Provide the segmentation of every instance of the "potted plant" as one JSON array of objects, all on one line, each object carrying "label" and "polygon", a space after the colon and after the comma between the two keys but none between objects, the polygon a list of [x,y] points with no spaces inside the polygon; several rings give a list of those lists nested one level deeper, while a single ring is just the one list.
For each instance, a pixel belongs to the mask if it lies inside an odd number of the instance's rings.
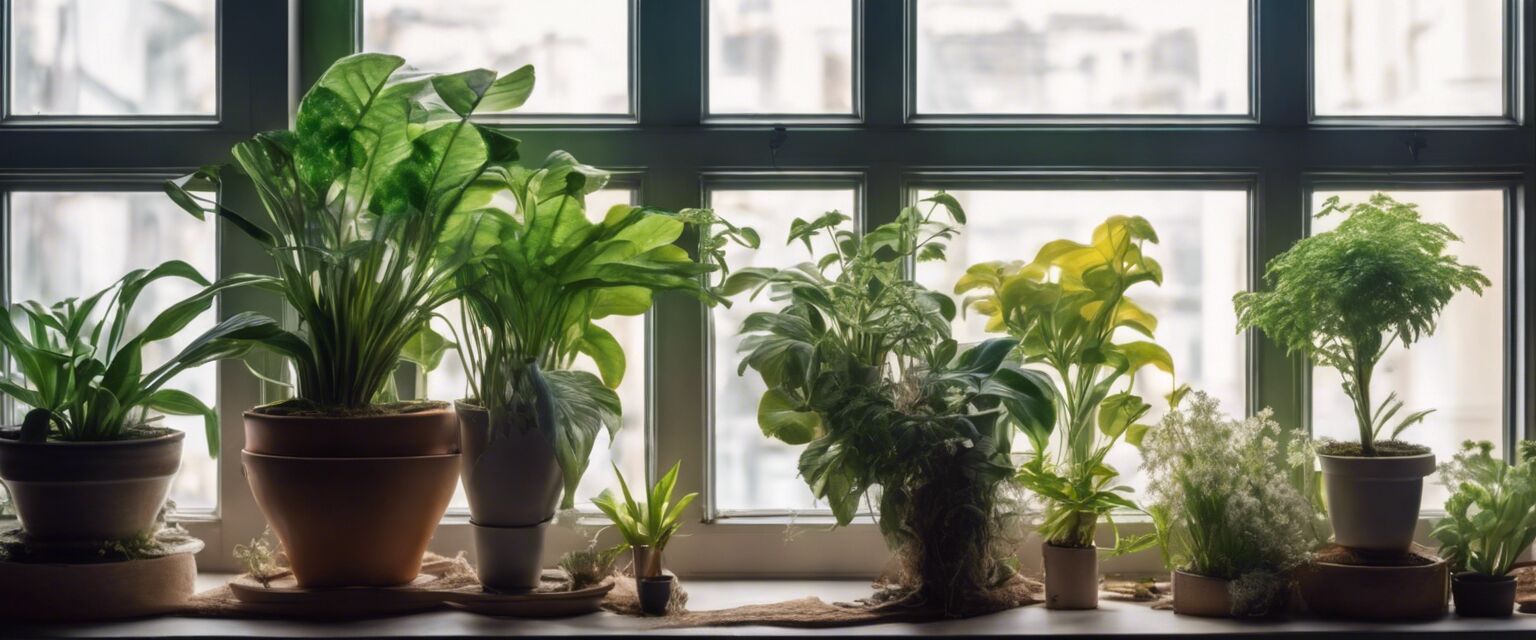
[{"label": "potted plant", "polygon": [[[29,544],[85,547],[136,539],[152,533],[180,463],[184,433],[155,424],[163,414],[203,416],[210,455],[218,455],[219,429],[215,411],[193,395],[166,385],[185,371],[216,360],[241,356],[249,350],[251,340],[271,335],[278,327],[264,318],[242,313],[216,324],[162,364],[144,371],[144,348],[177,335],[212,305],[218,292],[234,287],[265,283],[268,278],[241,274],[211,283],[186,262],[170,261],[153,268],[132,271],[107,288],[85,298],[70,298],[48,307],[32,300],[13,305],[10,320],[0,323],[0,341],[19,375],[0,380],[0,392],[31,408],[20,428],[0,429],[0,473]],[[144,287],[163,280],[183,280],[201,287],[196,293],[161,310],[135,334],[129,317]]]},{"label": "potted plant", "polygon": [[949,332],[957,307],[948,296],[922,287],[906,274],[909,261],[944,260],[947,242],[959,229],[938,217],[942,209],[954,223],[964,223],[964,212],[954,198],[941,192],[862,236],[843,227],[849,217],[834,211],[810,221],[794,220],[788,241],[831,246],[817,261],[785,269],[741,269],[726,281],[727,294],[769,292],[785,305],[777,311],[754,313],[744,321],[741,370],[755,369],[768,386],[758,405],[758,422],[765,435],[803,448],[798,470],[816,498],[827,502],[839,525],[851,523],[866,499],[878,499],[878,521],[887,545],[896,552],[901,569],[894,582],[902,584],[908,604],[923,605],[959,616],[980,608],[987,591],[1013,577],[1016,560],[1006,534],[1017,511],[1009,496],[1011,420],[1051,420],[1054,410],[1045,376],[1007,366],[1006,359],[1017,343],[1011,339],[992,339],[962,352]]},{"label": "potted plant", "polygon": [[[463,481],[470,504],[480,578],[487,587],[500,590],[529,589],[538,586],[543,536],[559,505],[570,509],[599,431],[619,429],[622,408],[615,390],[625,374],[626,357],[618,341],[597,323],[602,317],[645,314],[657,292],[672,291],[690,294],[710,304],[723,299],[701,277],[724,268],[718,244],[734,240],[754,247],[757,238],[751,229],[738,229],[705,210],[691,209],[676,213],[618,204],[598,222],[588,221],[583,197],[605,185],[608,175],[557,151],[537,170],[512,169],[496,186],[509,192],[516,212],[485,208],[475,226],[461,227],[473,257],[459,273],[464,333],[456,342],[466,368],[470,396],[457,403],[464,447]],[[697,261],[675,243],[690,226],[701,232],[703,260]],[[595,363],[598,374],[572,369],[579,355]]]},{"label": "potted plant", "polygon": [[[1090,245],[1061,239],[1045,244],[1031,262],[990,262],[973,265],[955,287],[956,294],[978,291],[967,299],[968,308],[988,316],[990,329],[1005,331],[1017,341],[1024,363],[1042,365],[1051,372],[1051,394],[1060,406],[1055,418],[1018,421],[1032,448],[1018,470],[1018,480],[1046,502],[1044,519],[1038,530],[1043,540],[1047,607],[1058,609],[1097,608],[1099,573],[1095,537],[1098,521],[1104,518],[1114,530],[1115,544],[1108,553],[1121,554],[1148,548],[1156,542],[1153,535],[1122,539],[1112,517],[1115,510],[1137,510],[1126,486],[1116,484],[1119,473],[1104,460],[1120,440],[1138,445],[1149,427],[1140,420],[1152,407],[1132,391],[1137,373],[1149,365],[1171,374],[1175,368],[1167,351],[1150,340],[1122,341],[1122,329],[1152,339],[1157,319],[1126,296],[1126,291],[1139,283],[1161,284],[1162,267],[1144,252],[1145,242],[1157,243],[1155,231],[1144,218],[1115,216],[1096,227]],[[1053,431],[1061,430],[1053,445]]]},{"label": "potted plant", "polygon": [[277,288],[299,319],[300,329],[262,338],[257,344],[286,357],[293,368],[295,397],[246,412],[244,468],[257,502],[283,546],[299,586],[383,586],[405,584],[417,577],[421,556],[452,495],[458,471],[459,434],[456,417],[444,402],[392,402],[392,376],[413,344],[422,345],[435,308],[457,296],[453,276],[472,254],[467,243],[450,244],[447,237],[465,238],[517,159],[518,141],[473,119],[520,107],[534,87],[531,66],[503,76],[482,69],[450,74],[428,74],[406,69],[400,57],[365,52],[338,60],[301,99],[293,129],[262,133],[233,147],[234,158],[261,198],[272,230],[190,189],[219,187],[217,166],[166,184],[167,194],[196,217],[213,211],[265,248],[275,261]]},{"label": "potted plant", "polygon": [[1523,441],[1518,463],[1513,465],[1493,456],[1491,442],[1469,442],[1440,471],[1443,483],[1454,492],[1445,504],[1447,516],[1438,522],[1432,534],[1452,569],[1452,593],[1457,615],[1473,617],[1508,617],[1513,612],[1517,581],[1511,571],[1522,564],[1517,560],[1536,540],[1536,442]]},{"label": "potted plant", "polygon": [[1343,377],[1343,389],[1352,401],[1359,435],[1359,442],[1325,442],[1318,448],[1335,539],[1342,546],[1363,551],[1402,552],[1410,547],[1418,517],[1423,479],[1435,469],[1435,456],[1425,447],[1395,440],[1405,428],[1423,420],[1430,411],[1419,411],[1398,417],[1405,404],[1392,392],[1378,405],[1372,402],[1372,377],[1378,361],[1395,343],[1407,347],[1433,332],[1437,315],[1459,290],[1469,289],[1480,294],[1490,281],[1474,266],[1464,265],[1446,251],[1450,242],[1460,240],[1446,225],[1422,221],[1416,206],[1378,193],[1364,203],[1342,204],[1338,197],[1329,198],[1316,216],[1346,215],[1337,228],[1302,240],[1269,263],[1264,277],[1269,290],[1240,293],[1235,298],[1239,329],[1257,328],[1292,354],[1302,354],[1315,365],[1335,368]]},{"label": "potted plant", "polygon": [[633,553],[635,577],[642,610],[649,615],[665,615],[671,599],[675,577],[662,572],[662,557],[666,546],[681,526],[681,515],[688,505],[697,497],[697,493],[689,493],[674,503],[672,497],[681,461],[673,465],[649,491],[644,502],[635,501],[621,473],[615,468],[623,498],[621,503],[611,490],[605,490],[593,502],[614,524]]},{"label": "potted plant", "polygon": [[[1185,407],[1172,409],[1145,437],[1142,448],[1153,512],[1165,561],[1173,571],[1174,611],[1179,614],[1212,617],[1256,617],[1284,613],[1293,584],[1292,571],[1306,562],[1312,549],[1325,539],[1321,518],[1305,486],[1313,473],[1310,443],[1274,422],[1268,409],[1243,421],[1229,419],[1220,412],[1219,402],[1202,392],[1195,392]],[[1301,488],[1286,478],[1303,479]]]}]

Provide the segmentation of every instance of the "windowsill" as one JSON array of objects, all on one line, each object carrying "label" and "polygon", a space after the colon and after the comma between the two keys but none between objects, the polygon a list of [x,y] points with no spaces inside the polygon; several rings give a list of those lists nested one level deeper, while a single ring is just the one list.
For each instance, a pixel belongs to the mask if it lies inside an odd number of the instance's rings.
[{"label": "windowsill", "polygon": [[[1049,611],[1039,604],[980,618],[919,624],[892,624],[816,630],[761,627],[670,629],[658,632],[639,620],[606,613],[551,620],[492,618],[464,612],[447,611],[349,622],[309,622],[293,620],[245,620],[192,618],[172,616],[113,623],[39,625],[6,624],[0,636],[77,638],[94,637],[381,637],[626,636],[709,636],[726,632],[736,635],[836,636],[861,635],[917,636],[989,635],[994,636],[1111,636],[1166,637],[1245,634],[1297,634],[1348,637],[1371,631],[1389,637],[1426,636],[1449,637],[1488,637],[1495,634],[1536,635],[1536,616],[1518,614],[1507,620],[1460,619],[1453,616],[1420,623],[1356,623],[1303,619],[1266,623],[1190,618],[1138,604],[1105,600],[1098,611]],[[691,609],[704,610],[785,600],[812,595],[831,601],[847,601],[869,593],[866,581],[693,581],[687,582]],[[211,588],[230,578],[228,574],[203,574],[198,577],[198,589]]]}]

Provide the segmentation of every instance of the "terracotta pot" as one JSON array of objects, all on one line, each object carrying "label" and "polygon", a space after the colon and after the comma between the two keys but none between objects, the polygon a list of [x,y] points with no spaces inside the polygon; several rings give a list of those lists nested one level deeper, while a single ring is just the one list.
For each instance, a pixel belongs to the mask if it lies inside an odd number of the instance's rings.
[{"label": "terracotta pot", "polygon": [[458,454],[384,458],[310,458],[262,455],[243,451],[244,469],[257,503],[281,542],[299,587],[392,586],[410,583],[419,573],[421,558],[453,494],[459,470]]},{"label": "terracotta pot", "polygon": [[274,416],[252,411],[244,412],[245,451],[266,455],[320,458],[349,458],[431,456],[458,453],[460,449],[458,423],[454,412],[446,408],[390,415],[347,417],[305,416]]},{"label": "terracotta pot", "polygon": [[1230,580],[1203,576],[1182,571],[1175,571],[1172,578],[1173,588],[1173,606],[1176,614],[1203,617],[1232,617],[1232,601],[1230,593]]},{"label": "terracotta pot", "polygon": [[1084,609],[1096,609],[1098,605],[1099,581],[1098,556],[1096,547],[1077,548],[1060,546],[1044,543],[1042,547],[1045,573],[1046,608],[1067,610]]},{"label": "terracotta pot", "polygon": [[1408,620],[1441,617],[1447,610],[1449,578],[1448,564],[1442,559],[1432,564],[1417,566],[1367,566],[1314,562],[1298,572],[1300,592],[1308,609],[1319,616],[1366,620]]},{"label": "terracotta pot", "polygon": [[491,590],[503,592],[528,591],[539,587],[543,570],[542,559],[546,529],[551,522],[547,521],[536,525],[524,527],[493,527],[472,523],[476,553],[476,572],[482,584]]},{"label": "terracotta pot", "polygon": [[1493,576],[1470,572],[1463,572],[1455,575],[1452,579],[1452,590],[1456,614],[1463,617],[1511,617],[1514,608],[1517,588],[1516,576]]},{"label": "terracotta pot", "polygon": [[1337,544],[1357,550],[1391,552],[1406,551],[1411,546],[1418,519],[1424,477],[1435,471],[1435,458],[1433,454],[1398,457],[1353,457],[1320,455],[1329,514]]},{"label": "terracotta pot", "polygon": [[31,540],[40,543],[93,543],[130,538],[152,529],[180,464],[184,433],[176,432],[153,438],[97,442],[56,442],[26,443],[0,438],[0,477],[9,492],[23,529]]},{"label": "terracotta pot", "polygon": [[545,435],[532,426],[506,425],[493,431],[488,413],[485,409],[460,402],[455,405],[459,418],[463,448],[462,476],[474,523],[491,527],[532,527],[548,521],[553,517],[562,495],[563,477],[552,446]]},{"label": "terracotta pot", "polygon": [[675,581],[675,577],[670,575],[656,577],[637,578],[637,588],[641,609],[646,615],[659,616],[665,615],[668,610]]},{"label": "terracotta pot", "polygon": [[663,575],[662,558],[662,552],[648,546],[631,546],[635,577],[640,578],[655,578]]}]

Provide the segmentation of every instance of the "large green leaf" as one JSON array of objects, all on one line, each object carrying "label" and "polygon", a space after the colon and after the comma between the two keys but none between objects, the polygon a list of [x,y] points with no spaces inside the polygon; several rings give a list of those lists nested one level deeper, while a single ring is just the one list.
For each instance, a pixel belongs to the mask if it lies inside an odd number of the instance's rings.
[{"label": "large green leaf", "polygon": [[791,445],[806,444],[819,436],[823,429],[820,416],[814,411],[806,410],[786,393],[778,389],[769,389],[760,398],[757,413],[758,422],[763,434]]},{"label": "large green leaf", "polygon": [[555,418],[554,446],[564,481],[563,509],[573,507],[575,494],[582,476],[586,470],[592,449],[599,431],[606,427],[611,435],[619,429],[622,409],[619,397],[595,375],[586,372],[557,370],[544,372],[553,399]]},{"label": "large green leaf", "polygon": [[577,350],[590,358],[598,369],[603,382],[610,388],[617,388],[624,377],[626,366],[626,359],[622,346],[610,332],[594,323],[588,323],[582,333],[581,339],[577,344]]}]

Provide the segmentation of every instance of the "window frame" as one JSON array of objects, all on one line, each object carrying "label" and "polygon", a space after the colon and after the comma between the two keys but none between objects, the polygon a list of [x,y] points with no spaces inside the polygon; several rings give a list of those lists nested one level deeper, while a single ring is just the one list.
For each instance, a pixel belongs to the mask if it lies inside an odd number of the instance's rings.
[{"label": "window frame", "polygon": [[[1314,119],[1311,96],[1311,4],[1294,0],[1251,0],[1252,121],[1214,122],[1195,117],[1069,121],[968,118],[940,121],[912,117],[910,97],[914,0],[862,2],[854,27],[857,119],[831,123],[774,118],[718,119],[707,114],[707,2],[631,2],[633,117],[626,121],[515,119],[508,124],[531,160],[559,147],[596,166],[633,168],[644,203],[670,209],[702,205],[707,176],[843,172],[861,176],[861,219],[866,226],[889,221],[911,198],[913,184],[930,175],[1063,179],[1099,174],[1106,181],[1236,174],[1250,179],[1250,281],[1257,278],[1263,264],[1305,235],[1311,186],[1321,178],[1364,174],[1406,180],[1501,180],[1509,186],[1506,238],[1508,285],[1507,437],[1536,437],[1531,409],[1536,393],[1528,293],[1531,193],[1536,192],[1536,93],[1527,74],[1536,63],[1529,41],[1533,0],[1508,0],[1510,118],[1484,121],[1367,118],[1336,122]],[[219,115],[216,122],[167,122],[148,119],[39,122],[6,118],[0,125],[0,148],[28,150],[0,156],[0,176],[12,181],[61,174],[87,183],[148,173],[181,174],[209,161],[227,161],[229,145],[259,131],[288,126],[296,95],[359,41],[356,0],[294,0],[290,2],[220,2]],[[648,319],[649,476],[655,477],[657,461],[684,460],[678,490],[704,493],[686,517],[685,543],[668,561],[677,572],[700,577],[868,577],[885,565],[889,554],[874,525],[865,517],[845,529],[829,530],[813,515],[719,517],[711,513],[711,343],[708,308],[690,297],[660,296]],[[264,401],[263,389],[238,362],[218,365],[223,454],[217,519],[192,523],[193,532],[209,543],[200,560],[212,570],[236,568],[229,550],[263,531],[263,522],[232,454],[244,440],[239,411]],[[1261,336],[1249,336],[1249,406],[1272,406],[1281,423],[1306,424],[1308,370]],[[270,259],[228,228],[220,228],[219,272],[271,272]],[[270,296],[234,292],[220,299],[220,317],[246,310],[282,314]],[[473,548],[468,524],[450,519],[439,529],[435,549],[448,552]],[[586,542],[578,530],[554,528],[546,547],[549,558]],[[1157,570],[1155,553],[1105,560],[1107,571]],[[243,211],[260,211],[251,189],[231,181],[220,198]],[[1021,553],[1027,568],[1040,566],[1032,546]]]},{"label": "window frame", "polygon": [[712,0],[698,0],[701,7],[701,40],[700,111],[702,122],[717,125],[746,125],[768,123],[796,124],[802,126],[818,126],[856,125],[864,120],[863,80],[862,76],[864,41],[863,19],[866,0],[850,0],[852,13],[850,95],[850,112],[841,114],[831,113],[755,113],[713,112],[710,108],[710,43],[707,31],[710,25],[709,4]]}]

